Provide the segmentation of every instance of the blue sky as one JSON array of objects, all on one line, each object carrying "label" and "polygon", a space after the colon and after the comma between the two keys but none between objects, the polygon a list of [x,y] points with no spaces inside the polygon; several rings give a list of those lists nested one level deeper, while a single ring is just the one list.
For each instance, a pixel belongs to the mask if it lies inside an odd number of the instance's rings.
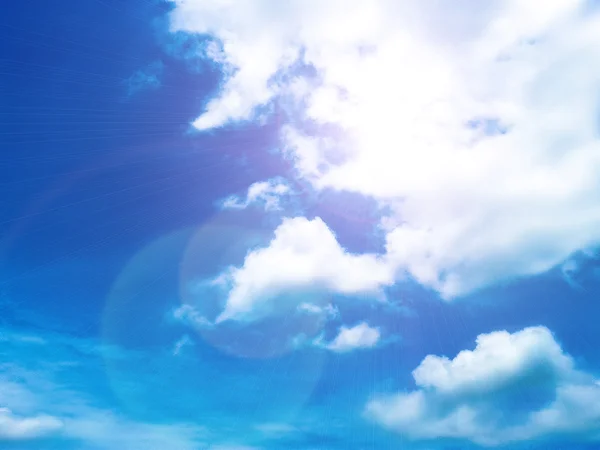
[{"label": "blue sky", "polygon": [[267,0],[237,4],[223,0],[99,0],[52,2],[12,2],[1,16],[0,163],[0,449],[385,449],[594,449],[600,441],[600,368],[598,323],[600,283],[600,168],[597,112],[600,51],[595,3],[557,0],[542,11],[536,2],[500,0],[484,4],[466,0],[453,9],[432,1],[413,6],[392,1],[290,0],[277,6]]}]

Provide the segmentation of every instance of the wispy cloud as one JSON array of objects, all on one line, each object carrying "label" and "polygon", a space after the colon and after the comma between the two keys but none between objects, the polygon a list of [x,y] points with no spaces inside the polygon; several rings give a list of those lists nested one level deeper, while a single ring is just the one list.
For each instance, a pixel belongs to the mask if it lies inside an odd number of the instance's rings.
[{"label": "wispy cloud", "polygon": [[248,188],[245,198],[235,195],[226,198],[222,203],[222,208],[227,209],[244,209],[253,205],[261,206],[267,211],[278,211],[282,209],[281,203],[283,199],[291,194],[291,188],[284,180],[277,178],[254,183]]},{"label": "wispy cloud", "polygon": [[324,315],[331,319],[335,319],[339,317],[340,313],[338,307],[330,303],[325,306],[322,306],[307,302],[303,302],[297,306],[297,311],[300,313],[312,315]]},{"label": "wispy cloud", "polygon": [[175,309],[172,313],[173,318],[181,322],[194,328],[198,328],[202,329],[215,327],[213,326],[215,325],[211,322],[204,316],[193,306],[189,304],[184,304]]},{"label": "wispy cloud", "polygon": [[164,69],[164,65],[162,61],[158,60],[151,63],[147,66],[137,71],[124,81],[127,92],[127,96],[130,97],[147,90],[153,90],[157,89],[161,86]]},{"label": "wispy cloud", "polygon": [[261,433],[270,437],[277,437],[290,434],[300,432],[297,428],[289,424],[285,423],[279,423],[273,422],[271,423],[264,423],[256,425],[256,429]]},{"label": "wispy cloud", "polygon": [[173,347],[173,355],[176,356],[180,355],[184,348],[186,347],[193,346],[193,341],[190,337],[189,335],[183,335],[180,339],[176,341]]},{"label": "wispy cloud", "polygon": [[31,440],[52,435],[62,429],[63,425],[62,421],[54,417],[46,415],[20,416],[15,415],[9,408],[0,408],[0,441],[5,440],[12,441]]},{"label": "wispy cloud", "polygon": [[[79,442],[80,447],[102,449],[125,448],[131,449],[166,448],[195,449],[202,443],[207,431],[197,424],[152,422],[141,421],[116,412],[107,405],[101,406],[106,400],[97,397],[93,381],[85,379],[89,363],[103,357],[110,361],[124,356],[133,357],[134,353],[128,354],[124,351],[112,352],[113,347],[100,346],[89,340],[54,334],[32,339],[31,334],[2,329],[2,335],[6,337],[0,344],[3,354],[10,362],[3,363],[0,373],[0,443],[10,441],[35,441],[41,439],[52,443],[53,447],[69,442]],[[40,355],[44,355],[42,362],[38,362]],[[80,371],[82,378],[77,378]]]},{"label": "wispy cloud", "polygon": [[573,255],[561,265],[561,272],[564,280],[574,289],[583,292],[588,291],[600,285],[600,255],[596,249],[586,249]]}]

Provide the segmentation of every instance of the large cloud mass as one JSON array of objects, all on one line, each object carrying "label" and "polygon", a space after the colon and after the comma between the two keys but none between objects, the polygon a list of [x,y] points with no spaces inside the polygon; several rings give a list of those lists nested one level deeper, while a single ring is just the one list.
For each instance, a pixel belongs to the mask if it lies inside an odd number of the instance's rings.
[{"label": "large cloud mass", "polygon": [[[572,252],[600,241],[600,151],[597,122],[600,85],[600,22],[586,1],[554,0],[543,3],[521,0],[400,2],[393,0],[291,0],[287,1],[175,0],[171,18],[171,29],[210,36],[205,54],[223,66],[225,79],[220,93],[210,101],[194,125],[201,130],[221,126],[232,121],[252,119],[260,106],[280,97],[290,100],[302,120],[335,126],[343,138],[305,133],[297,121],[281,130],[286,154],[294,161],[297,173],[316,188],[349,191],[375,198],[387,212],[380,223],[387,234],[387,261],[394,269],[400,269],[450,299],[499,281],[541,273],[565,260]],[[301,65],[313,67],[314,71],[297,71]]]},{"label": "large cloud mass", "polygon": [[462,351],[453,359],[432,355],[427,356],[412,373],[418,389],[411,392],[382,396],[369,402],[366,409],[367,415],[382,425],[413,439],[453,438],[470,440],[478,444],[489,446],[534,439],[567,437],[571,439],[600,440],[600,382],[590,375],[575,369],[573,359],[565,354],[548,329],[543,327],[532,327],[512,334],[502,331],[479,335],[475,349]]}]

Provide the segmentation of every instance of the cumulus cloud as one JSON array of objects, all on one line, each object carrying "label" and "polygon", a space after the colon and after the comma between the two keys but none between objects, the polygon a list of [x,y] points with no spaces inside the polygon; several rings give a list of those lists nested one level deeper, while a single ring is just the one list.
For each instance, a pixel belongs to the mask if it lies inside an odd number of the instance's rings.
[{"label": "cumulus cloud", "polygon": [[[172,31],[209,36],[215,47],[209,57],[223,67],[224,81],[221,92],[211,100],[194,124],[200,129],[218,127],[231,121],[252,119],[258,108],[281,96],[291,99],[298,117],[282,130],[283,151],[294,163],[298,175],[313,184],[314,188],[356,192],[376,199],[387,212],[380,223],[387,236],[386,257],[391,265],[451,299],[497,282],[541,273],[565,261],[574,251],[600,242],[600,208],[596,207],[600,191],[600,148],[597,136],[598,91],[600,84],[600,26],[598,17],[585,9],[586,1],[554,0],[541,7],[538,2],[515,0],[441,2],[430,0],[418,2],[339,0],[290,0],[274,6],[272,1],[175,0],[170,19]],[[304,131],[296,123],[303,120],[339,128],[344,142]],[[296,72],[298,66],[309,66],[315,70]],[[344,277],[352,284],[352,271]]]},{"label": "cumulus cloud", "polygon": [[275,230],[274,237],[267,247],[256,249],[248,253],[241,267],[231,267],[212,283],[225,286],[228,292],[224,311],[217,317],[216,323],[231,319],[247,318],[267,312],[274,302],[290,291],[311,292],[322,290],[332,291],[342,294],[358,294],[381,295],[381,287],[393,283],[393,275],[386,264],[373,254],[356,255],[348,252],[339,244],[334,234],[319,217],[312,220],[301,217],[283,220],[282,224]]},{"label": "cumulus cloud", "polygon": [[372,348],[379,342],[381,334],[378,328],[370,327],[366,322],[362,322],[352,327],[341,326],[338,335],[329,343],[325,344],[321,343],[323,347],[334,352],[341,353],[345,353],[354,350]]},{"label": "cumulus cloud", "polygon": [[266,211],[274,211],[281,210],[281,198],[290,194],[290,187],[283,181],[279,179],[272,179],[254,183],[248,188],[245,200],[236,195],[228,197],[222,204],[223,209],[244,209],[251,205],[262,205]]},{"label": "cumulus cloud", "polygon": [[452,438],[469,440],[479,445],[492,446],[535,439],[564,437],[577,440],[600,440],[600,385],[593,376],[575,368],[573,359],[563,351],[546,327],[531,327],[512,334],[505,331],[498,331],[478,336],[475,350],[463,350],[452,360],[444,356],[428,355],[412,373],[418,389],[411,392],[386,395],[371,400],[366,407],[366,414],[383,426],[412,439]]},{"label": "cumulus cloud", "polygon": [[26,417],[15,415],[9,408],[0,408],[0,441],[5,440],[29,440],[49,436],[59,431],[63,425],[62,421],[54,417],[46,415],[41,415]]}]

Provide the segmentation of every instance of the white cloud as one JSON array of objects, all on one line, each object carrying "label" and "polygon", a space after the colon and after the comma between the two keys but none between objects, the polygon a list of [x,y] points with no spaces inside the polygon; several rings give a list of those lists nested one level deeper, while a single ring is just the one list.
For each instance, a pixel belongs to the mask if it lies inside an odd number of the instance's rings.
[{"label": "white cloud", "polygon": [[[336,143],[317,135],[306,135],[290,124],[282,132],[287,154],[291,156],[299,175],[308,179],[316,189],[331,188],[372,196],[393,213],[381,220],[387,236],[388,263],[451,299],[497,282],[540,273],[566,260],[574,251],[600,242],[600,208],[596,207],[600,191],[600,147],[597,137],[597,115],[600,72],[600,27],[597,18],[582,14],[586,1],[554,0],[541,6],[533,0],[496,0],[485,2],[461,0],[459,5],[429,0],[418,2],[339,0],[292,0],[274,5],[270,0],[235,2],[228,0],[175,0],[171,18],[171,30],[211,35],[220,46],[212,55],[227,72],[223,88],[194,124],[201,129],[221,126],[230,121],[251,119],[257,108],[281,94],[293,97],[302,116],[321,124],[332,124],[343,129],[344,141]],[[297,60],[316,69],[318,77],[304,78],[289,68]],[[353,272],[345,277],[352,283]]]},{"label": "white cloud", "polygon": [[577,440],[600,440],[600,385],[592,376],[576,369],[571,357],[565,353],[546,327],[531,327],[512,334],[502,331],[479,335],[475,349],[462,351],[453,359],[432,355],[427,356],[412,373],[418,389],[411,392],[380,396],[369,402],[366,408],[366,414],[381,425],[413,439],[428,439],[447,438],[466,439],[481,445],[491,446],[535,439],[565,437]]},{"label": "white cloud", "polygon": [[[226,79],[220,96],[207,104],[205,113],[193,123],[199,129],[208,129],[225,124],[230,121],[251,118],[257,105],[264,104],[273,98],[277,90],[268,82],[281,66],[296,59],[297,48],[288,45],[287,41],[276,41],[272,33],[273,27],[278,27],[275,21],[271,22],[278,9],[263,2],[260,9],[256,9],[256,4],[249,3],[239,4],[225,0],[204,2],[198,1],[191,2],[175,0],[176,7],[171,14],[171,31],[183,31],[210,35],[218,39],[223,46],[215,45],[211,54],[214,60],[223,64],[226,74]],[[264,21],[273,24],[261,30]],[[281,30],[285,29],[286,23],[280,23]],[[267,16],[261,16],[264,12]]]},{"label": "white cloud", "polygon": [[367,323],[362,322],[352,327],[341,326],[338,334],[329,344],[322,344],[326,349],[339,353],[344,353],[359,349],[365,349],[374,347],[380,341],[380,332],[378,328],[370,327]]},{"label": "white cloud", "polygon": [[380,295],[381,287],[393,283],[393,275],[386,264],[374,255],[367,254],[355,255],[347,252],[341,247],[333,233],[321,219],[317,218],[311,220],[300,217],[285,220],[275,231],[275,236],[267,247],[254,250],[248,253],[241,267],[231,267],[213,283],[225,285],[229,290],[224,311],[217,318],[216,323],[230,319],[249,318],[266,312],[276,302],[281,302],[284,294],[295,291],[314,292],[321,290],[333,291],[342,294],[359,294]]},{"label": "white cloud", "polygon": [[248,189],[245,199],[241,199],[239,196],[235,195],[228,197],[221,206],[225,209],[244,209],[251,205],[262,205],[266,211],[276,211],[281,209],[281,198],[290,194],[290,188],[284,181],[277,179],[270,180],[253,183]]},{"label": "white cloud", "polygon": [[0,408],[0,441],[5,440],[29,440],[49,436],[58,432],[63,426],[63,422],[55,417],[44,415],[25,417],[15,415],[9,408]]}]

